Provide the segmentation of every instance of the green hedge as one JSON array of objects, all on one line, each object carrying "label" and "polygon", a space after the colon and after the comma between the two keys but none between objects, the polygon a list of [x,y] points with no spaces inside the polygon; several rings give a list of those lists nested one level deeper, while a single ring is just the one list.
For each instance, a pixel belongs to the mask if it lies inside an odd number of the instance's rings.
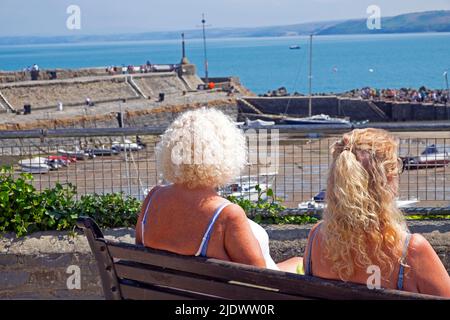
[{"label": "green hedge", "polygon": [[95,219],[101,228],[134,227],[136,223],[141,204],[138,200],[132,197],[126,197],[121,193],[108,194],[102,195],[97,194],[81,196],[80,200],[76,200],[76,187],[70,184],[64,185],[58,184],[53,188],[40,192],[36,190],[32,184],[33,178],[32,174],[22,173],[18,178],[14,178],[13,169],[8,167],[2,167],[0,171],[0,232],[15,232],[18,237],[37,231],[56,230],[73,230],[76,219],[80,216],[89,216]]}]

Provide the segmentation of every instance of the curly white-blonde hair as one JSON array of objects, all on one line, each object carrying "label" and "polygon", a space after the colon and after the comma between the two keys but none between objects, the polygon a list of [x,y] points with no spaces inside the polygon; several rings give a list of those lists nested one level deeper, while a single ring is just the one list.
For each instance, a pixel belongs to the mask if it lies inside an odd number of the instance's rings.
[{"label": "curly white-blonde hair", "polygon": [[245,136],[236,126],[232,120],[223,113],[215,109],[203,108],[186,112],[179,116],[169,127],[163,135],[156,149],[157,166],[158,170],[166,181],[184,185],[191,189],[199,187],[211,187],[215,188],[225,185],[239,175],[247,160],[247,149]]}]

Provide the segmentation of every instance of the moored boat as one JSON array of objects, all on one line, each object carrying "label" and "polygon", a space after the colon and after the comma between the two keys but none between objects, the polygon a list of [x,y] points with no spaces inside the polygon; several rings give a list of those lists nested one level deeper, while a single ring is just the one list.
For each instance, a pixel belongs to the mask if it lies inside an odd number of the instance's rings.
[{"label": "moored boat", "polygon": [[[321,191],[314,196],[311,200],[302,202],[298,206],[299,209],[318,209],[322,210],[326,208],[326,191],[327,190],[323,189]],[[417,199],[409,199],[405,200],[397,199],[396,202],[398,208],[405,208],[410,207],[415,204],[419,202],[419,200]]]},{"label": "moored boat", "polygon": [[284,124],[295,125],[329,125],[333,124],[335,125],[339,125],[352,126],[349,120],[345,119],[330,117],[329,115],[321,114],[302,118],[303,117],[284,117],[280,122]]},{"label": "moored boat", "polygon": [[34,157],[36,158],[24,159],[19,161],[18,163],[21,168],[22,173],[23,172],[35,174],[43,174],[48,173],[51,169],[51,168],[47,163],[47,159],[42,157]]},{"label": "moored boat", "polygon": [[450,163],[450,157],[448,151],[443,150],[434,144],[433,145],[427,146],[423,152],[418,156],[410,156],[402,157],[403,165],[406,170],[421,169],[433,168],[444,167]]},{"label": "moored boat", "polygon": [[75,158],[78,160],[84,160],[89,157],[93,157],[89,155],[89,154],[82,150],[77,149],[74,151],[70,151],[63,149],[59,149],[58,152],[59,155],[68,157],[69,158]]}]

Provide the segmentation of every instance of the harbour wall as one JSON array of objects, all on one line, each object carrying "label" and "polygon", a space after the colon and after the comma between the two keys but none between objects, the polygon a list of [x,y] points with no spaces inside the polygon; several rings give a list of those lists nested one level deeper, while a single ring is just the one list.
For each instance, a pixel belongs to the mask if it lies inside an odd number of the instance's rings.
[{"label": "harbour wall", "polygon": [[[421,121],[450,120],[450,106],[417,103],[376,101],[340,97],[336,96],[314,96],[312,99],[312,115],[325,114],[335,117],[348,117],[353,121],[388,122]],[[282,114],[286,113],[293,116],[304,117],[308,116],[309,110],[309,97],[245,97],[244,100],[252,105],[261,112],[267,114]],[[242,102],[237,103],[241,114],[255,114],[255,110]]]}]

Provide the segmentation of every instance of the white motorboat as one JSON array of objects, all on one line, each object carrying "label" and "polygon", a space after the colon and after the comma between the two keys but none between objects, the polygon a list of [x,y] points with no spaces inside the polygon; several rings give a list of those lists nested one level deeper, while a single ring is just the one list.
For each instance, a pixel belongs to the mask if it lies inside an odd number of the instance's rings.
[{"label": "white motorboat", "polygon": [[280,122],[285,124],[296,125],[328,125],[332,124],[339,125],[345,125],[350,126],[351,122],[346,119],[330,117],[330,115],[320,114],[318,115],[314,115],[307,117],[302,118],[300,117],[291,117],[285,116]]},{"label": "white motorboat", "polygon": [[245,124],[246,126],[251,128],[252,127],[259,127],[270,126],[274,126],[275,124],[275,122],[273,121],[265,121],[260,119],[252,120],[246,119]]},{"label": "white motorboat", "polygon": [[434,145],[427,146],[423,152],[418,156],[413,157],[409,156],[402,158],[403,162],[404,168],[408,170],[415,169],[444,167],[450,163],[450,157],[448,152],[444,148],[440,148],[433,144]]},{"label": "white motorboat", "polygon": [[51,169],[51,168],[47,163],[47,159],[45,158],[40,157],[36,157],[34,158],[21,160],[18,162],[22,172],[30,173],[35,174],[43,174],[48,173]]},{"label": "white motorboat", "polygon": [[[311,199],[311,200],[300,203],[298,206],[299,209],[317,209],[321,210],[326,208],[325,198],[326,194],[326,190],[324,189],[323,189]],[[397,199],[396,201],[398,209],[399,208],[405,208],[410,207],[415,204],[419,202],[419,200],[418,199],[414,199],[404,200]]]},{"label": "white motorboat", "polygon": [[269,172],[271,173],[249,176],[242,176],[238,178],[234,181],[219,190],[219,194],[224,197],[233,196],[237,198],[246,199],[253,201],[258,201],[260,193],[257,188],[258,185],[262,193],[261,200],[267,199],[267,194],[266,196],[265,191],[271,188],[275,177],[278,174],[275,172]]},{"label": "white motorboat", "polygon": [[64,156],[70,158],[75,158],[78,160],[84,160],[89,157],[91,157],[94,155],[90,155],[82,150],[80,150],[77,148],[76,147],[75,151],[70,151],[63,149],[59,149],[58,152],[59,155]]},{"label": "white motorboat", "polygon": [[127,139],[126,139],[122,142],[114,141],[111,148],[120,151],[139,151],[143,149],[143,146],[133,142]]}]

